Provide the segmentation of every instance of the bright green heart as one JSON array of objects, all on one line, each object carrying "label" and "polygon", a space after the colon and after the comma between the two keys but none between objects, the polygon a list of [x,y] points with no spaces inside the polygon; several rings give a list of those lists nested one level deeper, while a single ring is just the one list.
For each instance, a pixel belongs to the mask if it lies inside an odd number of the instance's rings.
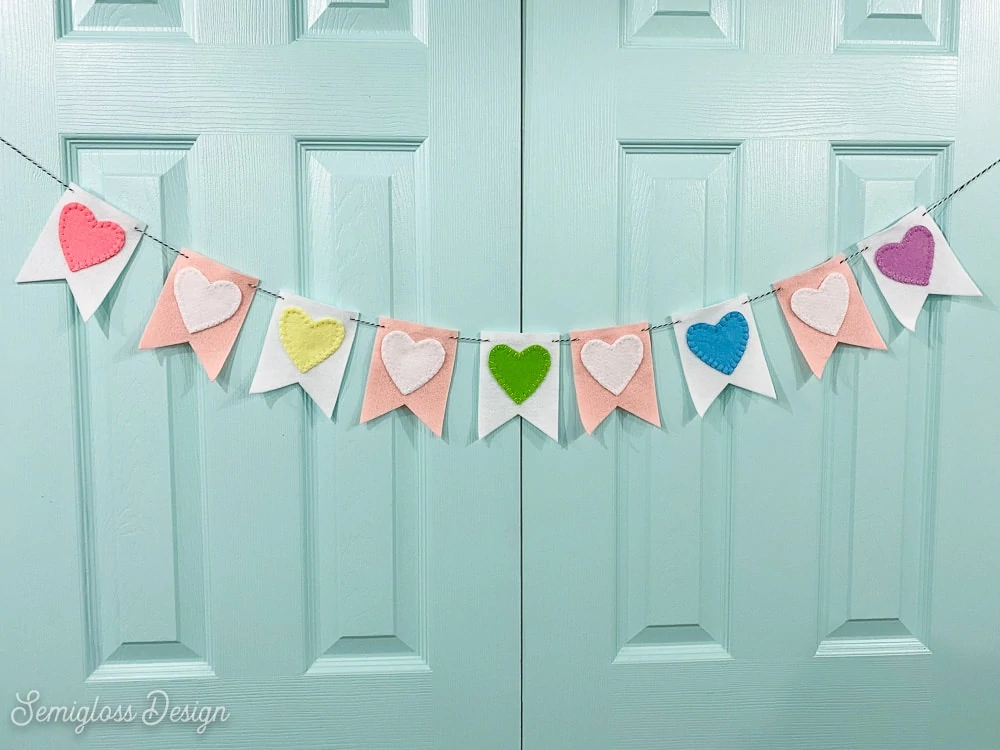
[{"label": "bright green heart", "polygon": [[548,350],[540,345],[532,345],[519,352],[505,344],[498,344],[490,350],[488,361],[490,371],[505,393],[517,404],[522,404],[537,390],[546,377],[551,365],[551,356]]}]

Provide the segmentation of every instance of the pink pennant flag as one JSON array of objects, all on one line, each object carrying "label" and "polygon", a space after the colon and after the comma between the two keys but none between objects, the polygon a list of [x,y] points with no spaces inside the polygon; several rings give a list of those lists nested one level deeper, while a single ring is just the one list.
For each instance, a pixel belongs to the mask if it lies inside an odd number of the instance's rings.
[{"label": "pink pennant flag", "polygon": [[617,327],[571,332],[571,348],[574,378],[581,420],[587,433],[591,433],[617,406],[656,426],[660,426],[652,363],[650,337],[647,323],[636,323]]},{"label": "pink pennant flag", "polygon": [[841,262],[845,256],[841,254],[809,270],[773,284],[779,303],[798,346],[810,368],[817,378],[821,378],[825,365],[838,343],[880,350],[886,347],[869,313],[848,263]]},{"label": "pink pennant flag", "polygon": [[458,332],[387,318],[380,318],[374,345],[360,422],[364,423],[405,405],[439,437],[442,433],[447,401],[454,367]]},{"label": "pink pennant flag", "polygon": [[250,307],[258,279],[238,272],[185,248],[173,264],[140,342],[139,349],[150,349],[184,343],[189,343],[213,382],[227,360]]}]

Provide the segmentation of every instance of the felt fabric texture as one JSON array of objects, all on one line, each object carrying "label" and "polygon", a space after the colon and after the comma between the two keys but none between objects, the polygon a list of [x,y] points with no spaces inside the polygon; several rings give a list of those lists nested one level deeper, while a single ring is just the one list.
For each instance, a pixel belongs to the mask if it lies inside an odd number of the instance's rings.
[{"label": "felt fabric texture", "polygon": [[488,359],[489,371],[505,393],[517,404],[521,404],[533,394],[545,379],[551,366],[551,356],[547,349],[539,345],[535,344],[518,351],[506,344],[498,344],[491,347]]},{"label": "felt fabric texture", "polygon": [[[691,397],[697,413],[703,417],[709,407],[729,384],[772,398],[776,396],[751,307],[747,295],[742,295],[728,301],[694,311],[673,315],[674,329],[678,345],[682,367]],[[714,335],[721,338],[743,332],[744,323],[747,337],[742,354],[730,372],[706,363],[688,345],[688,331],[698,325],[715,326],[720,332]],[[735,355],[730,350],[728,359],[719,360],[730,364]],[[718,324],[724,319],[731,321],[720,328]],[[737,313],[742,323],[731,313]],[[707,329],[697,328],[701,332]]]},{"label": "felt fabric texture", "polygon": [[[536,427],[553,440],[558,440],[560,343],[558,334],[508,333],[487,331],[481,333],[480,338],[485,339],[480,345],[478,432],[480,440],[517,415]],[[524,398],[516,400],[507,389]],[[506,387],[500,383],[505,380]]]},{"label": "felt fabric texture", "polygon": [[[365,423],[401,406],[406,406],[438,436],[442,434],[447,401],[452,377],[457,346],[457,331],[430,327],[389,318],[380,318],[375,340],[360,422]],[[404,394],[390,373],[383,359],[383,341],[394,332],[404,332],[414,345],[412,350],[402,337],[393,337],[389,346],[390,360],[402,366],[396,373],[407,389],[418,378],[407,371],[410,366],[405,360],[410,357],[423,368],[421,372],[426,374],[438,348],[428,345],[421,347],[421,341],[432,340],[439,344],[444,354],[443,362],[425,383]],[[419,369],[417,365],[413,365],[414,373]],[[402,358],[396,352],[403,352]],[[402,378],[404,372],[408,377]]]},{"label": "felt fabric texture", "polygon": [[[642,322],[609,328],[577,331],[570,333],[574,378],[581,421],[587,434],[592,434],[598,425],[617,407],[629,412],[659,428],[660,423],[654,377],[648,323]],[[611,347],[622,337],[636,336],[642,344],[642,353],[639,365],[622,390],[617,395],[597,381],[585,365],[581,355],[586,344],[593,340],[601,341]],[[635,350],[635,343],[624,345],[622,355],[632,354]]]},{"label": "felt fabric texture", "polygon": [[[81,316],[86,321],[96,312],[125,268],[139,242],[146,227],[145,223],[133,218],[72,183],[59,200],[29,254],[16,279],[18,283],[66,279]],[[73,205],[82,207],[70,209],[63,223],[64,211]],[[84,210],[89,212],[95,224],[90,224]],[[119,248],[118,242],[123,234],[124,239]],[[114,229],[115,225],[121,232],[120,236]]]},{"label": "felt fabric texture", "polygon": [[[258,283],[258,279],[241,273],[187,249],[183,249],[172,266],[139,344],[139,349],[150,349],[184,343],[189,343],[211,380],[215,380],[228,358],[255,295],[252,288]],[[235,312],[225,320],[213,326],[194,332],[189,331],[182,316],[175,293],[175,280],[186,269],[195,269],[209,282],[228,281],[240,289],[241,299]]]},{"label": "felt fabric texture", "polygon": [[618,338],[612,345],[597,338],[589,340],[582,345],[580,356],[581,362],[591,376],[603,387],[616,396],[626,388],[642,362],[644,351],[643,341],[637,335],[628,334]]},{"label": "felt fabric texture", "polygon": [[282,310],[279,322],[279,332],[282,345],[289,358],[301,373],[305,373],[331,356],[338,350],[344,341],[345,333],[344,324],[336,318],[327,316],[315,320],[302,308],[289,306]]},{"label": "felt fabric texture", "polygon": [[849,307],[851,291],[845,276],[839,272],[831,272],[823,280],[818,288],[801,287],[792,293],[790,299],[790,307],[795,316],[812,328],[830,336],[836,336],[844,322]]},{"label": "felt fabric texture", "polygon": [[[332,416],[337,402],[355,338],[357,327],[357,314],[298,296],[286,290],[281,290],[269,323],[259,361],[250,388],[250,393],[263,393],[298,383],[329,420]],[[339,341],[335,341],[330,332],[339,335]]]},{"label": "felt fabric texture", "polygon": [[[218,325],[227,320],[238,310],[244,293],[236,284],[227,280],[211,282],[197,268],[188,267],[179,270],[174,279],[173,289],[178,309],[185,326],[190,333],[196,333]],[[247,289],[246,293],[253,293],[253,289]]]},{"label": "felt fabric texture", "polygon": [[876,265],[885,276],[901,283],[926,287],[929,283],[934,261],[934,239],[930,230],[923,226],[914,226],[909,229],[900,242],[887,243],[876,249],[874,257]]},{"label": "felt fabric texture", "polygon": [[70,271],[75,272],[94,266],[115,256],[125,246],[126,238],[124,229],[117,223],[110,221],[98,221],[91,210],[85,204],[74,202],[64,206],[60,214],[58,234],[62,253]]},{"label": "felt fabric texture", "polygon": [[[919,314],[929,293],[964,296],[981,296],[981,292],[961,265],[940,229],[930,215],[924,216],[925,208],[921,205],[889,227],[865,239],[857,245],[870,269],[881,293],[895,316],[904,327],[914,332]],[[931,266],[926,284],[922,283],[928,262]]]},{"label": "felt fabric texture", "polygon": [[745,317],[741,312],[733,311],[723,316],[717,324],[698,323],[689,327],[686,333],[686,342],[688,347],[698,358],[714,369],[727,375],[734,371],[743,357],[749,338],[749,326]]},{"label": "felt fabric texture", "polygon": [[393,331],[385,335],[381,343],[381,354],[383,363],[393,382],[403,395],[408,395],[423,386],[440,370],[444,363],[445,353],[443,345],[434,339],[423,339],[416,343],[407,333],[400,331]]},{"label": "felt fabric texture", "polygon": [[[838,343],[885,351],[886,346],[878,331],[861,294],[853,273],[842,253],[811,269],[774,283],[777,300],[798,347],[812,372],[817,378],[821,378],[826,364]],[[815,315],[814,322],[836,332],[831,334],[808,322],[792,305],[799,299],[800,311],[807,316]],[[846,288],[847,299],[840,325],[833,326],[841,314],[842,297]],[[804,293],[818,293],[811,297],[799,297]],[[805,308],[801,307],[803,298],[809,301]]]}]

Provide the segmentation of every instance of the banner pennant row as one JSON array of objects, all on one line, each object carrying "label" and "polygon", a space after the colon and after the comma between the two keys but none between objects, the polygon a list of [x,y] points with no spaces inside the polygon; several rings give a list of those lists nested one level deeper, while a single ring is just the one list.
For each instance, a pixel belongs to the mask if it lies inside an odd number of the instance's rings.
[{"label": "banner pennant row", "polygon": [[[229,358],[257,291],[277,298],[249,390],[256,395],[298,384],[328,419],[333,417],[360,323],[376,327],[360,418],[364,424],[405,406],[437,436],[442,436],[459,341],[479,343],[478,438],[483,439],[517,416],[556,442],[560,439],[560,360],[563,343],[569,343],[573,385],[582,426],[589,435],[617,408],[659,428],[661,422],[654,373],[650,325],[645,322],[559,334],[485,331],[477,338],[459,337],[458,331],[383,317],[374,324],[358,314],[284,290],[277,294],[260,288],[258,279],[185,248],[178,251],[138,345],[142,350],[188,343],[212,381],[218,377]],[[901,325],[913,332],[928,295],[982,296],[928,210],[920,205],[888,227],[860,241],[851,255],[841,254],[773,284],[771,288],[801,356],[818,379],[838,344],[877,350],[887,349],[859,289],[850,261],[862,256],[885,302]],[[66,281],[82,319],[89,320],[109,295],[144,236],[174,250],[146,232],[146,225],[75,184],[61,183],[66,187],[29,251],[15,282]],[[702,417],[730,384],[773,400],[777,397],[751,304],[757,300],[744,295],[675,316],[652,329],[673,328],[688,392],[698,415]],[[1000,159],[932,206],[933,211],[999,163]],[[58,182],[57,178],[4,139],[0,140]]]}]

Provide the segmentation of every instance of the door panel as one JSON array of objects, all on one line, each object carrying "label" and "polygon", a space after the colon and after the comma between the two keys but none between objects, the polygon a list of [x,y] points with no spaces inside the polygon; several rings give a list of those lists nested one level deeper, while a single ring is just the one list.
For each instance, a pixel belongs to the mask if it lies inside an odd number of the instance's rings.
[{"label": "door panel", "polygon": [[[771,296],[754,306],[777,391],[776,402],[731,387],[701,421],[689,400],[670,328],[653,333],[653,355],[664,430],[617,412],[591,438],[582,434],[571,389],[563,393],[565,440],[558,446],[526,434],[523,458],[524,748],[986,748],[1000,733],[996,698],[985,685],[1000,672],[1000,640],[991,625],[1000,597],[987,578],[1000,556],[983,532],[1000,522],[990,487],[997,436],[976,426],[972,409],[996,409],[996,394],[967,368],[990,366],[997,355],[974,342],[990,327],[990,303],[932,298],[913,336],[892,319],[862,263],[854,268],[889,353],[839,347],[820,382],[811,377]],[[920,202],[928,204],[997,157],[991,141],[997,93],[984,89],[999,60],[988,40],[1000,17],[987,2],[779,2],[748,0],[649,3],[605,0],[591,3],[527,3],[525,13],[524,323],[528,327],[584,328],[651,319],[769,288],[769,283],[815,264],[891,222]],[[991,185],[985,179],[938,214],[958,253],[989,297],[998,268],[988,241]]]},{"label": "door panel", "polygon": [[[368,425],[358,424],[374,329],[361,326],[335,418],[330,423],[297,388],[262,397],[246,395],[271,311],[270,298],[260,294],[218,383],[209,383],[187,347],[139,353],[137,344],[173,256],[146,240],[95,321],[81,323],[62,283],[10,288],[1,300],[8,360],[1,383],[12,397],[0,407],[6,438],[0,473],[8,493],[0,517],[3,529],[0,634],[0,689],[6,705],[35,688],[44,704],[131,704],[142,711],[149,690],[164,689],[175,702],[227,707],[231,717],[199,737],[192,726],[90,725],[78,739],[70,726],[0,724],[0,745],[15,747],[258,747],[511,748],[519,743],[519,577],[518,436],[512,432],[473,446],[475,347],[460,349],[443,441],[403,410]],[[151,233],[262,277],[264,287],[292,289],[344,307],[444,325],[515,326],[518,314],[520,15],[510,4],[266,2],[18,2],[0,7],[0,102],[4,137],[122,209],[149,221]],[[12,280],[58,195],[59,187],[5,149],[3,164],[4,277]]]}]

